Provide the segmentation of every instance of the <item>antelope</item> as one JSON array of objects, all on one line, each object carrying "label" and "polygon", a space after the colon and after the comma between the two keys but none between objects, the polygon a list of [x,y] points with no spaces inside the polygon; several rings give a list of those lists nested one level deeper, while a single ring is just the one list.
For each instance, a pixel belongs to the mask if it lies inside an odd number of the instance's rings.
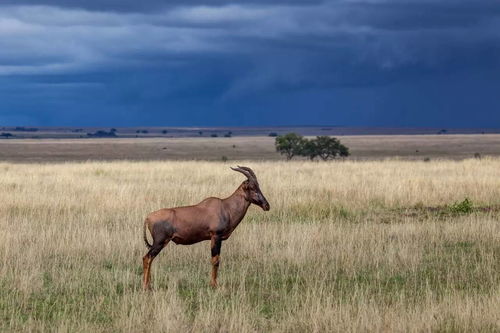
[{"label": "antelope", "polygon": [[[255,173],[248,167],[238,166],[230,169],[241,173],[247,177],[232,195],[224,199],[213,197],[206,198],[196,205],[163,209],[150,213],[144,221],[143,232],[144,243],[149,250],[143,258],[143,286],[144,290],[150,290],[151,272],[151,265],[154,259],[170,241],[183,245],[189,245],[211,239],[211,262],[212,268],[210,285],[215,288],[217,284],[217,279],[222,241],[227,240],[244,217],[250,205],[254,204],[260,207],[265,211],[269,211],[270,206],[260,189]],[[153,239],[152,245],[148,242],[146,229],[148,229]]]}]

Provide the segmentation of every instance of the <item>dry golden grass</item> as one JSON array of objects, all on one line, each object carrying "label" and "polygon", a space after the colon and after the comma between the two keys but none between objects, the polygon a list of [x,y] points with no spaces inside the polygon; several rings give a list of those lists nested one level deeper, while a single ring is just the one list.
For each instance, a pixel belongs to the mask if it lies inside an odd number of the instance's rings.
[{"label": "dry golden grass", "polygon": [[[219,290],[209,288],[209,244],[205,242],[190,246],[169,245],[153,263],[153,293],[141,291],[141,259],[145,252],[141,232],[143,218],[149,212],[159,208],[195,203],[208,196],[229,196],[243,179],[226,164],[215,162],[99,162],[56,164],[0,164],[0,331],[113,332],[326,332],[386,331],[407,332],[436,331],[500,331],[500,239],[500,159],[417,162],[402,161],[314,163],[306,162],[242,162],[256,170],[263,191],[271,203],[271,211],[267,213],[253,207],[230,239],[223,243]],[[480,209],[464,213],[445,207],[468,197]]]}]

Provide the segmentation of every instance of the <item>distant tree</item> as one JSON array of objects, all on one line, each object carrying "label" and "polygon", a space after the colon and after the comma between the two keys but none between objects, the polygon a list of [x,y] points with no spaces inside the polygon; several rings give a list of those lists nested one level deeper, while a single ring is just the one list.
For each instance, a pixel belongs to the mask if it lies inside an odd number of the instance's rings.
[{"label": "distant tree", "polygon": [[112,128],[111,127],[110,132],[113,133],[117,132],[117,129],[116,128]]},{"label": "distant tree", "polygon": [[323,160],[333,159],[337,157],[345,157],[349,156],[349,150],[345,145],[341,144],[339,140],[335,138],[327,136],[319,136],[314,140],[315,151],[317,155]]},{"label": "distant tree", "polygon": [[210,137],[214,137],[214,138],[219,136],[215,133],[214,133],[210,135],[212,136]]},{"label": "distant tree", "polygon": [[232,132],[230,130],[228,133],[224,134],[224,137],[231,137],[232,136]]},{"label": "distant tree", "polygon": [[141,133],[141,130],[136,130],[136,133]]},{"label": "distant tree", "polygon": [[166,130],[162,130],[162,134],[166,134],[169,132]]},{"label": "distant tree", "polygon": [[1,136],[6,138],[13,137],[13,136],[12,134],[7,132],[6,134],[6,132],[2,132],[0,135]]},{"label": "distant tree", "polygon": [[312,139],[313,140],[303,139],[305,140],[300,155],[305,156],[307,156],[310,160],[314,160],[318,155],[318,149],[316,140]]},{"label": "distant tree", "polygon": [[348,147],[340,143],[340,140],[339,143],[339,156],[342,157],[346,157],[350,156],[350,152]]},{"label": "distant tree", "polygon": [[276,150],[281,154],[286,156],[287,160],[291,160],[294,156],[299,155],[302,153],[304,145],[306,141],[302,136],[295,133],[288,133],[288,134],[281,136],[276,137],[275,142]]},{"label": "distant tree", "polygon": [[203,131],[199,131],[198,133],[201,137],[203,135]]},{"label": "distant tree", "polygon": [[279,135],[275,132],[270,132],[268,136],[271,137],[276,137]]},{"label": "distant tree", "polygon": [[148,130],[141,130],[141,133],[145,134],[149,133]]}]

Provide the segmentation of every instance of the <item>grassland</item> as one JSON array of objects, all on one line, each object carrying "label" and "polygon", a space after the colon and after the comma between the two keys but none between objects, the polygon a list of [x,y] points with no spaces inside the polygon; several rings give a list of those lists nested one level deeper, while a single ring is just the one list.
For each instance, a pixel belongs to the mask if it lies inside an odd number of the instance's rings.
[{"label": "grassland", "polygon": [[[103,160],[221,160],[224,155],[229,161],[242,160],[284,160],[275,150],[273,137],[242,136],[228,138],[126,138],[104,139],[6,139],[0,140],[0,161],[29,162],[47,162]],[[483,156],[500,156],[500,134],[458,135],[383,135],[339,136],[342,142],[348,146],[352,154],[350,158],[358,160],[396,158],[415,160],[432,159],[463,159],[472,158],[477,152]]]},{"label": "grassland", "polygon": [[[260,180],[262,189],[272,205],[268,213],[253,207],[230,239],[223,244],[219,290],[209,288],[209,243],[186,246],[169,245],[153,264],[153,293],[141,291],[141,259],[145,252],[141,237],[142,220],[147,213],[158,208],[194,203],[208,196],[229,196],[243,179],[221,162],[172,161],[29,164],[0,163],[0,331],[69,332],[338,332],[371,331],[421,332],[500,331],[500,159],[487,158],[480,160],[442,161],[356,161],[323,163],[301,162],[240,162],[254,168]],[[452,205],[467,198],[473,205]]]}]

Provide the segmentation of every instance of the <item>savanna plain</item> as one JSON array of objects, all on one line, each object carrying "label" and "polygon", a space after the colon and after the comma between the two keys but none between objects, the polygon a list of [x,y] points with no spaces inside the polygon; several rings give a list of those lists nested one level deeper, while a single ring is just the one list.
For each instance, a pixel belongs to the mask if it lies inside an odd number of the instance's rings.
[{"label": "savanna plain", "polygon": [[144,292],[141,287],[142,256],[147,252],[142,239],[143,220],[147,213],[162,208],[196,203],[209,196],[228,197],[244,179],[229,169],[230,163],[193,161],[136,161],[48,163],[0,163],[0,331],[62,332],[354,332],[365,331],[423,332],[500,331],[500,158],[484,158],[455,161],[434,159],[428,162],[405,160],[314,162],[304,161],[241,161],[232,163],[252,166],[272,207],[268,213],[253,205],[244,220],[222,247],[218,289],[209,288],[210,260],[209,241],[186,247],[169,243],[153,263],[153,292]]}]

